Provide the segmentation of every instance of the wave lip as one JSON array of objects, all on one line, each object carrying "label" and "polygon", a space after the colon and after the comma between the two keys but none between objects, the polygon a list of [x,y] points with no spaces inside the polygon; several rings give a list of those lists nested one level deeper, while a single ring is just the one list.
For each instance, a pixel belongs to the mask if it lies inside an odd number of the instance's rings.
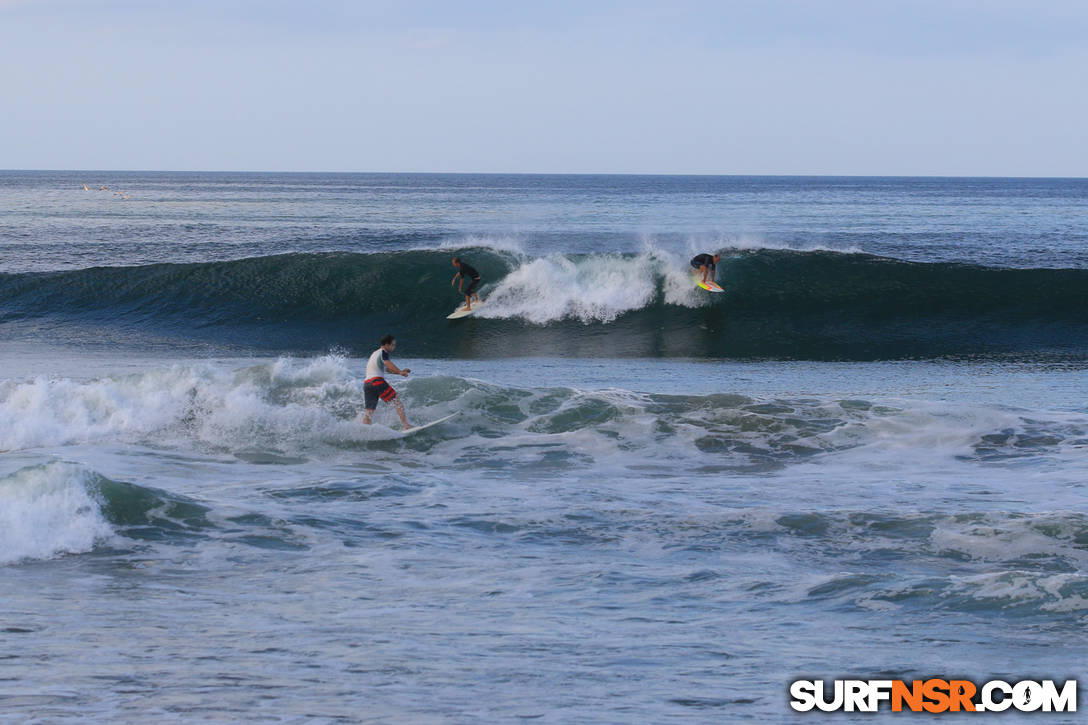
[{"label": "wave lip", "polygon": [[44,465],[24,468],[0,479],[0,564],[10,564],[28,560],[50,559],[63,554],[89,553],[99,543],[114,536],[114,529],[103,513],[101,502],[95,491],[97,475],[74,464],[54,462]]}]

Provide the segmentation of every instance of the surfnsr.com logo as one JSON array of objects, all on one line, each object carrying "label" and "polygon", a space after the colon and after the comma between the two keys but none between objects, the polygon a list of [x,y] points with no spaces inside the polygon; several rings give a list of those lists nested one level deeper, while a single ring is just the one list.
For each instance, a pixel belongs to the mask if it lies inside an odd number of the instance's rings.
[{"label": "surfnsr.com logo", "polygon": [[968,680],[930,679],[907,682],[900,680],[834,680],[832,688],[826,688],[823,680],[796,680],[790,686],[791,707],[796,711],[805,712],[815,709],[822,711],[877,712],[885,701],[893,712],[907,711],[936,713],[953,712],[1002,712],[1011,708],[1021,712],[1077,712],[1077,680],[1067,680],[1060,687],[1052,680],[1008,682],[994,679],[979,686]]}]

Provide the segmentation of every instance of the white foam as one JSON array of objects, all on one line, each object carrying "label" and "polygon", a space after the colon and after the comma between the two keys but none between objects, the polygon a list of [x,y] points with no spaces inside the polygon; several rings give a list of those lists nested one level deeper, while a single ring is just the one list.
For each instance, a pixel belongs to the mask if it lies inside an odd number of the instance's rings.
[{"label": "white foam", "polygon": [[723,240],[718,248],[726,253],[731,250],[738,251],[758,251],[762,250],[775,251],[789,251],[801,253],[826,252],[845,254],[866,254],[865,250],[855,245],[836,247],[819,244],[802,244],[783,242],[773,242],[760,239],[746,238],[734,238],[727,240]]},{"label": "white foam", "polygon": [[833,248],[820,245],[797,245],[720,235],[711,239],[690,237],[681,249],[673,249],[676,245],[663,246],[650,236],[644,237],[640,254],[603,253],[576,255],[559,253],[528,259],[519,240],[508,238],[470,237],[442,242],[440,249],[482,247],[508,255],[517,267],[486,292],[488,303],[476,316],[495,319],[522,319],[535,324],[545,324],[564,319],[573,319],[586,323],[609,323],[626,313],[642,309],[655,302],[659,283],[664,302],[671,305],[697,307],[711,303],[708,296],[696,290],[691,279],[690,258],[709,249],[725,253],[722,264],[728,264],[728,252],[765,249],[801,252],[831,251],[841,253],[861,253],[859,248]]},{"label": "white foam", "polygon": [[275,384],[296,385],[336,385],[350,381],[350,373],[346,355],[337,353],[323,356],[300,362],[289,358],[280,358],[273,363],[270,368],[271,381]]},{"label": "white foam", "polygon": [[365,426],[355,419],[363,404],[362,378],[343,356],[332,355],[306,360],[281,359],[234,371],[209,364],[177,365],[130,375],[84,380],[40,378],[0,382],[0,450],[17,450],[104,442],[150,444],[228,450],[258,446],[295,450],[323,442],[362,441],[393,437],[396,432],[381,424],[386,419],[379,415],[374,426]]},{"label": "white foam", "polygon": [[175,367],[125,377],[83,381],[39,377],[28,381],[6,381],[0,384],[0,451],[91,441],[143,433],[164,426],[181,417],[194,392],[207,386],[207,377],[216,375],[209,369]]},{"label": "white foam", "polygon": [[[749,233],[718,232],[708,234],[688,235],[683,242],[684,248],[678,252],[686,260],[697,254],[720,252],[727,256],[731,251],[789,251],[802,253],[813,252],[829,252],[845,254],[865,254],[865,250],[855,245],[845,246],[832,246],[816,243],[804,243],[777,241],[771,241]],[[643,236],[643,245],[662,250],[662,243],[653,235]]]},{"label": "white foam", "polygon": [[1045,513],[1021,514],[989,513],[983,516],[964,521],[951,517],[940,520],[931,535],[931,544],[935,552],[955,552],[977,561],[1002,562],[1017,559],[1029,559],[1059,557],[1074,564],[1080,569],[1088,569],[1088,554],[1074,541],[1078,532],[1084,525],[1084,521],[1062,513]]},{"label": "white foam", "polygon": [[594,322],[612,322],[625,313],[645,308],[657,299],[658,280],[662,278],[666,303],[690,306],[700,305],[684,263],[659,250],[648,250],[634,257],[617,254],[598,254],[572,258],[565,255],[551,255],[526,262],[506,276],[487,295],[488,304],[478,315],[489,318],[519,318],[539,325],[563,319],[575,319],[587,324]]},{"label": "white foam", "polygon": [[[1068,477],[1083,469],[1083,441],[1088,419],[1083,413],[1017,410],[1002,407],[919,401],[888,401],[885,405],[846,406],[835,400],[770,400],[767,411],[754,404],[720,404],[709,398],[692,410],[657,410],[651,399],[623,391],[597,390],[587,396],[614,404],[618,412],[606,421],[589,421],[576,432],[553,438],[573,454],[583,453],[602,465],[655,467],[664,461],[691,460],[706,466],[744,465],[763,456],[787,465],[799,475],[840,477],[839,493],[846,497],[864,489],[873,474],[893,470],[910,478],[941,478],[950,467],[969,474],[987,461],[977,449],[984,437],[996,433],[1054,434],[1056,443],[1035,450],[1006,443],[995,455],[1028,455],[1032,461],[1062,466]],[[162,446],[215,454],[255,448],[301,456],[336,457],[343,448],[357,449],[356,443],[395,437],[399,424],[392,406],[381,405],[371,427],[357,420],[363,406],[362,362],[334,355],[310,359],[279,359],[235,369],[209,362],[170,366],[127,375],[84,380],[41,378],[0,382],[0,451],[102,443]],[[514,393],[503,387],[463,381],[453,386],[466,392],[458,399],[434,392],[434,384],[417,377],[397,385],[406,398],[409,421],[418,424],[460,409],[459,431],[500,426],[503,450],[522,442],[535,447],[551,427],[546,418],[578,406],[586,396],[579,394],[559,403],[558,413],[547,404],[557,391],[538,387]],[[985,472],[988,487],[1016,492],[1026,476],[1035,474],[1005,468]],[[525,418],[515,423],[491,415],[492,398],[516,400]],[[473,442],[461,435],[449,445],[452,459]],[[718,448],[707,451],[704,440],[722,442]],[[640,443],[647,453],[632,453],[631,445]],[[790,455],[798,447],[807,455]]]},{"label": "white foam", "polygon": [[1088,609],[1088,600],[1073,591],[1084,584],[1084,574],[1042,574],[1034,572],[1017,570],[997,573],[989,573],[951,579],[955,592],[977,600],[995,600],[1008,602],[1005,606],[1017,604],[1039,603],[1041,609],[1053,612],[1076,613]]},{"label": "white foam", "polygon": [[26,468],[0,479],[0,565],[32,559],[46,559],[66,553],[90,552],[98,542],[115,534],[88,487],[93,474],[75,465],[55,462],[44,465]]},{"label": "white foam", "polygon": [[[521,257],[525,256],[524,246],[520,239],[506,236],[496,237],[472,235],[444,240],[437,245],[439,249],[455,251],[464,249],[479,248],[491,250],[497,253]],[[433,251],[433,245],[417,247],[423,251]]]}]

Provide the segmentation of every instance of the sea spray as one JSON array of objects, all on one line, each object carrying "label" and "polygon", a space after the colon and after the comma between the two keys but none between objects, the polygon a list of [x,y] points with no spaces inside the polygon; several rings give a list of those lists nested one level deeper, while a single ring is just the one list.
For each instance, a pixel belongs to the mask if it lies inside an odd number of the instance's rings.
[{"label": "sea spray", "polygon": [[477,316],[489,318],[519,318],[538,325],[565,319],[575,319],[585,324],[612,322],[622,314],[642,309],[653,303],[658,296],[661,262],[648,253],[633,257],[618,255],[597,255],[575,259],[562,255],[532,260],[517,268],[501,280],[488,296],[488,306]]},{"label": "sea spray", "polygon": [[54,462],[21,469],[0,479],[0,564],[9,564],[29,559],[46,559],[62,554],[92,551],[96,543],[113,536],[113,529],[103,516],[100,505],[92,490],[93,474],[74,464]]}]

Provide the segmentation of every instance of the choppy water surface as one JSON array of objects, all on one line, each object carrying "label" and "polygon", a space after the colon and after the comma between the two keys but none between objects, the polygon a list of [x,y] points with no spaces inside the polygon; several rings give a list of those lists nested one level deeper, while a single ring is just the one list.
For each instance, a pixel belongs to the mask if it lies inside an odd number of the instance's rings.
[{"label": "choppy water surface", "polygon": [[[11,207],[0,234],[0,552],[0,719],[17,721],[389,721],[701,722],[790,720],[788,682],[803,677],[1082,679],[1088,614],[1088,464],[1083,261],[1072,251],[1083,232],[1082,182],[974,180],[704,180],[559,178],[122,175],[94,180],[131,196],[70,188],[75,174],[1,174],[0,195]],[[395,383],[415,423],[459,412],[450,423],[401,439],[386,407],[371,428],[360,425],[364,356],[388,328],[402,337],[396,358],[415,372]],[[448,324],[451,249],[477,256],[495,306],[481,318]],[[710,239],[732,239],[722,301],[695,297],[682,276],[686,252]],[[1032,235],[1053,243],[1034,257]]]}]

